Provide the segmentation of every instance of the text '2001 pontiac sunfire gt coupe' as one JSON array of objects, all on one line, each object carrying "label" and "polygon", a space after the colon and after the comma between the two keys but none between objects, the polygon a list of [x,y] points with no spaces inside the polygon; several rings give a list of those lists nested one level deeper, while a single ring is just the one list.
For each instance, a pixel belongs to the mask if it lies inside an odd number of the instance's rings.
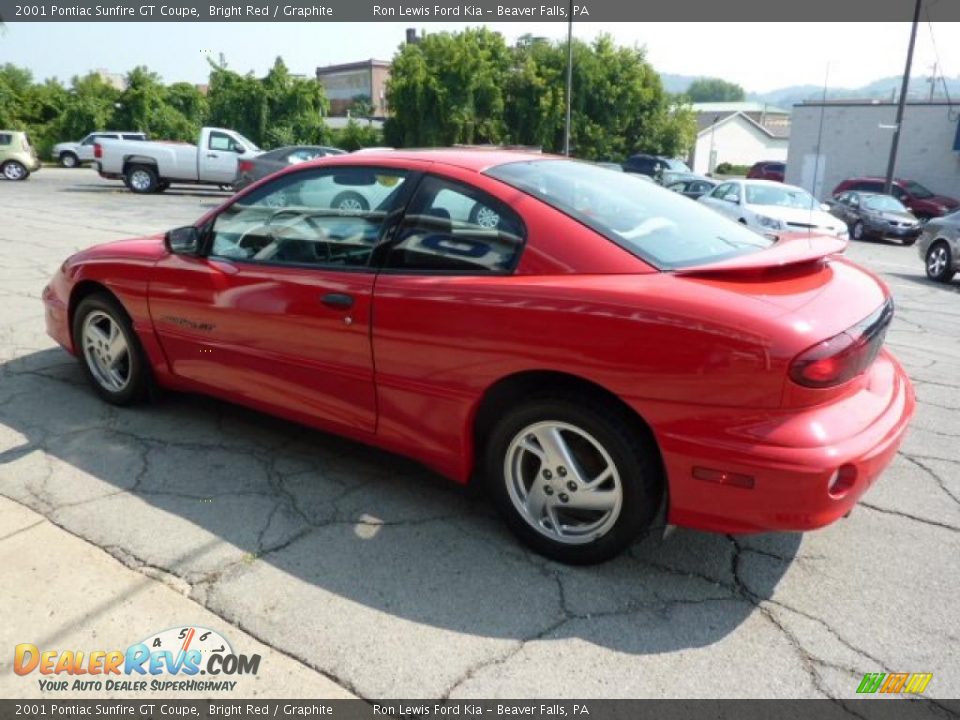
[{"label": "text '2001 pontiac sunfire gt coupe'", "polygon": [[599,562],[616,554],[659,518],[676,525],[730,533],[817,529],[847,514],[899,448],[914,406],[913,390],[901,365],[881,346],[894,309],[883,281],[841,256],[846,241],[821,235],[765,237],[662,188],[592,165],[549,156],[490,150],[374,151],[303,163],[256,183],[192,225],[157,236],[98,245],[67,258],[43,294],[48,332],[78,358],[98,395],[120,406],[143,400],[150,386],[203,392],[410,456],[458,482],[484,481],[512,529],[535,550],[566,563]]}]

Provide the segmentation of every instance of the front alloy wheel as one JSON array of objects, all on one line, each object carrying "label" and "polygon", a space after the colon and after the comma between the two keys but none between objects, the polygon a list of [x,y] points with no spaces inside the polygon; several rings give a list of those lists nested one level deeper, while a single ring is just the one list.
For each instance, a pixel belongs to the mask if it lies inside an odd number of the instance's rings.
[{"label": "front alloy wheel", "polygon": [[563,394],[533,398],[504,413],[490,434],[485,446],[484,471],[492,494],[508,525],[520,539],[536,551],[552,559],[571,564],[589,564],[606,561],[624,550],[641,532],[648,529],[660,509],[664,485],[661,462],[656,444],[637,418],[627,410],[593,397]]},{"label": "front alloy wheel", "polygon": [[952,259],[950,249],[946,242],[942,241],[938,241],[928,250],[926,258],[926,274],[931,279],[940,282],[949,282],[953,277],[955,273],[952,267]]},{"label": "front alloy wheel", "polygon": [[149,378],[146,360],[128,317],[115,298],[105,293],[97,293],[84,298],[79,304],[74,314],[73,330],[74,346],[88,379],[96,392],[104,399],[113,404],[126,405],[140,401],[145,397]]}]

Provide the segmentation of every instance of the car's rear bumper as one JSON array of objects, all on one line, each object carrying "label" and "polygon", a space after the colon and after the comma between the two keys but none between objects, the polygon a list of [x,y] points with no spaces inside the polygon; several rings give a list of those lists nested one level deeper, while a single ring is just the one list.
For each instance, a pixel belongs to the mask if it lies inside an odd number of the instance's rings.
[{"label": "car's rear bumper", "polygon": [[[720,532],[803,531],[824,526],[847,514],[896,455],[915,407],[914,391],[904,370],[886,351],[876,360],[860,390],[838,401],[789,412],[700,413],[695,422],[666,423],[666,428],[655,428],[669,481],[670,504],[669,523]],[[843,494],[827,492],[830,479],[840,468],[852,484]]]}]

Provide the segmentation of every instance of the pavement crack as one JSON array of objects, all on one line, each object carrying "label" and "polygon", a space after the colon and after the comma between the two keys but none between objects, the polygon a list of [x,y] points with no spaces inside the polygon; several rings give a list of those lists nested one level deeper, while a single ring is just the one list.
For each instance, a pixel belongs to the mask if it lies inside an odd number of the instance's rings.
[{"label": "pavement crack", "polygon": [[861,500],[859,505],[868,509],[884,514],[902,518],[933,527],[948,530],[952,532],[960,533],[960,528],[949,524],[921,517],[908,513],[889,509],[874,505]]}]

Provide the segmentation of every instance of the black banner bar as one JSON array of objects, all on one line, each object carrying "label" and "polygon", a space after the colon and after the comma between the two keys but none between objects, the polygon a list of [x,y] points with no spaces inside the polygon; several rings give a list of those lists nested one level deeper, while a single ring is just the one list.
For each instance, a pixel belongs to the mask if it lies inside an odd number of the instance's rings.
[{"label": "black banner bar", "polygon": [[391,700],[375,701],[353,700],[162,700],[145,698],[141,700],[0,700],[0,718],[42,720],[53,718],[126,718],[134,720],[170,720],[174,718],[253,720],[268,718],[335,718],[339,720],[380,720],[390,718],[405,720],[472,720],[478,718],[509,718],[529,720],[716,720],[721,717],[742,720],[849,720],[852,716],[866,720],[916,720],[960,718],[960,701],[938,701],[892,697],[848,700],[506,700],[448,701],[426,700]]},{"label": "black banner bar", "polygon": [[[520,0],[477,0],[436,3],[429,0],[236,0],[59,0],[0,0],[0,21],[5,22],[294,22],[363,22],[376,21],[425,23],[436,22],[458,22],[477,24],[492,22],[567,22],[569,3],[564,0],[549,0],[543,3]],[[574,22],[650,22],[673,21],[728,22],[776,21],[786,22],[831,21],[865,24],[883,21],[910,21],[915,4],[911,0],[721,0],[575,0],[572,7]],[[960,21],[960,0],[927,0],[923,15],[934,21]]]}]

